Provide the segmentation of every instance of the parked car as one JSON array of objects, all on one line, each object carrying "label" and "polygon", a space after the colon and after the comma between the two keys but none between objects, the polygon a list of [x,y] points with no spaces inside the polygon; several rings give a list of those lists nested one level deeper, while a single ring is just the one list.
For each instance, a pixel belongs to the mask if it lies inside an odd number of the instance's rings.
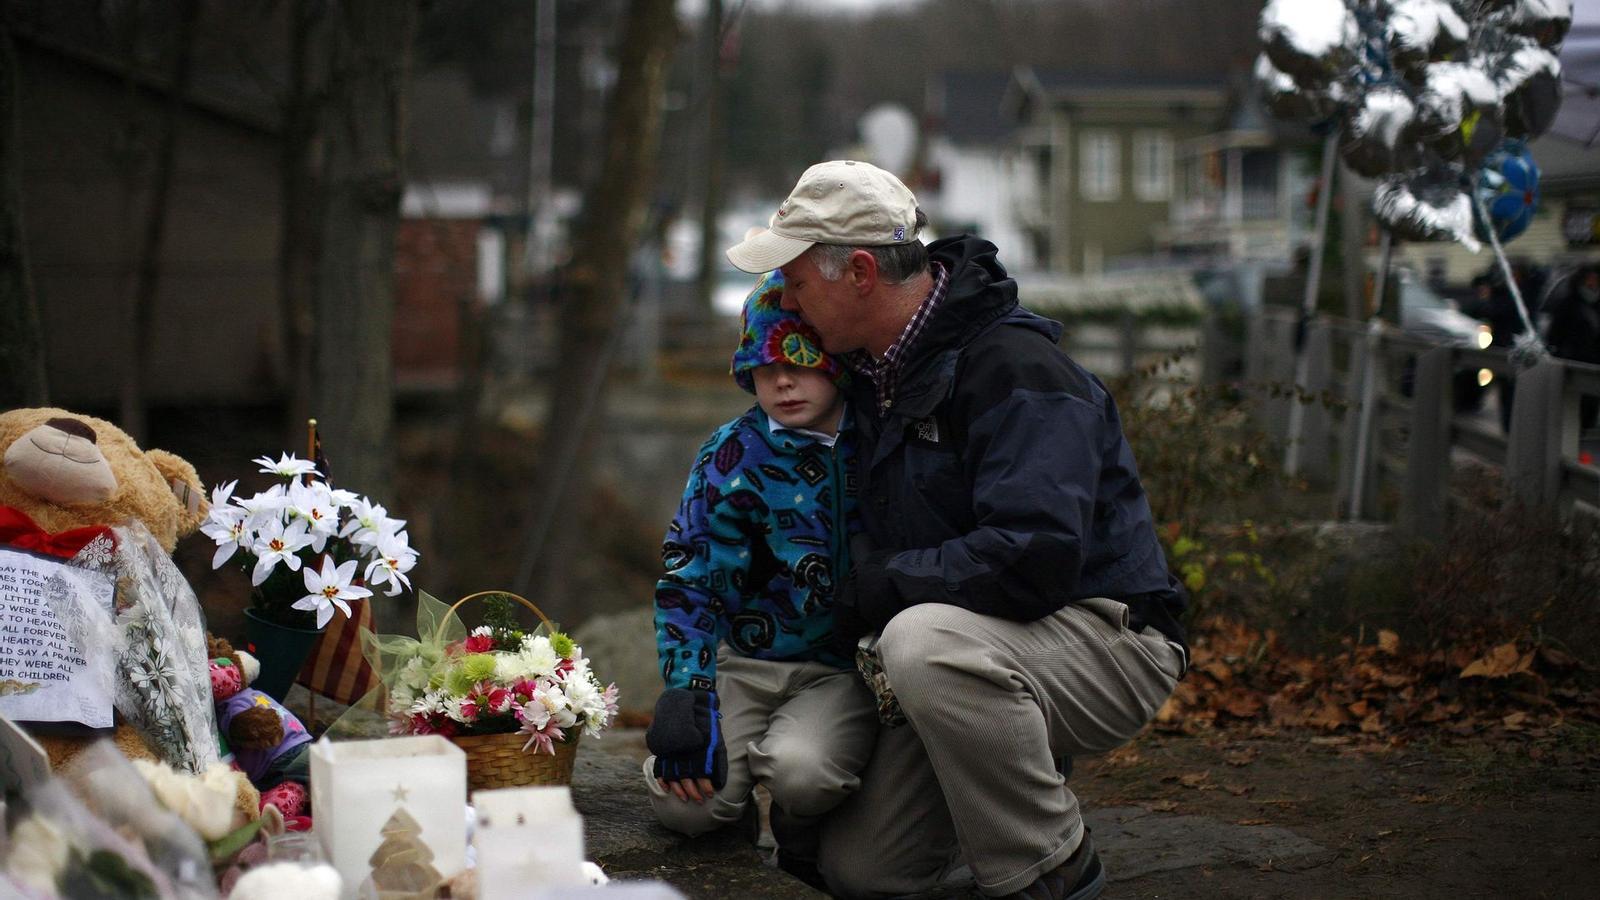
[{"label": "parked car", "polygon": [[[1492,342],[1493,334],[1489,326],[1460,311],[1453,302],[1437,293],[1410,270],[1398,269],[1393,273],[1399,293],[1402,331],[1411,336],[1436,344],[1485,350]],[[1472,412],[1481,408],[1486,389],[1495,376],[1486,368],[1468,368],[1456,372],[1453,378],[1454,409],[1458,412]],[[1402,391],[1407,397],[1411,394],[1414,362],[1402,373]]]}]

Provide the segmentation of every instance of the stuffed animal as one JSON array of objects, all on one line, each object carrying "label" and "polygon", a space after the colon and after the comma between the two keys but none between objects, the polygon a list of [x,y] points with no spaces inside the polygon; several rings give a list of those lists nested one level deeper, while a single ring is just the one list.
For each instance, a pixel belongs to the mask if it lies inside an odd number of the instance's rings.
[{"label": "stuffed animal", "polygon": [[0,479],[0,506],[21,511],[47,535],[94,525],[115,525],[137,518],[170,554],[178,539],[197,530],[204,519],[204,490],[194,467],[177,455],[158,449],[142,450],[125,432],[105,420],[53,408],[22,408],[0,413],[0,452],[4,453],[3,475]]},{"label": "stuffed animal", "polygon": [[211,684],[221,737],[236,766],[245,773],[261,792],[260,805],[275,805],[286,819],[294,820],[308,813],[309,751],[312,738],[299,718],[265,693],[248,687],[259,671],[259,664],[249,653],[234,650],[226,640],[210,638]]},{"label": "stuffed animal", "polygon": [[[22,408],[0,412],[0,543],[60,558],[71,558],[111,527],[138,520],[168,554],[181,536],[194,532],[203,520],[205,508],[202,484],[193,466],[174,454],[159,450],[142,450],[128,435],[108,421],[55,408]],[[38,734],[54,768],[61,766],[87,746],[92,737]],[[130,757],[152,757],[148,746],[130,726],[119,724],[112,739]]]}]

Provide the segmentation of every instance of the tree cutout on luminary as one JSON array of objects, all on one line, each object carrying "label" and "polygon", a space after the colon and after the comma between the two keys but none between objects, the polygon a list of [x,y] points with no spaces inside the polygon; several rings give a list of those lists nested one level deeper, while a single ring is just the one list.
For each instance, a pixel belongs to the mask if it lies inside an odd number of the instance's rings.
[{"label": "tree cutout on luminary", "polygon": [[[363,887],[363,896],[381,900],[424,900],[434,897],[443,877],[431,864],[433,854],[421,839],[421,825],[402,807],[398,807],[381,828],[383,840],[368,860],[373,870]],[[403,791],[397,788],[397,795],[403,796]]]}]

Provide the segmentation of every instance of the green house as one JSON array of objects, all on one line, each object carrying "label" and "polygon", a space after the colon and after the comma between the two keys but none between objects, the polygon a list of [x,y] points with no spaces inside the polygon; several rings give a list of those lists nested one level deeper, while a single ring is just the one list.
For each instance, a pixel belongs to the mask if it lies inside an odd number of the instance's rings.
[{"label": "green house", "polygon": [[1136,75],[1050,71],[1019,67],[1013,73],[1006,102],[1017,123],[1020,151],[1037,183],[1034,190],[1017,192],[1021,197],[1016,214],[1033,244],[1034,257],[1044,267],[1068,273],[1096,275],[1121,258],[1147,256],[1157,251],[1156,232],[1167,225],[1178,189],[1174,162],[1180,145],[1215,131],[1226,109],[1226,85],[1219,81],[1172,81]]}]

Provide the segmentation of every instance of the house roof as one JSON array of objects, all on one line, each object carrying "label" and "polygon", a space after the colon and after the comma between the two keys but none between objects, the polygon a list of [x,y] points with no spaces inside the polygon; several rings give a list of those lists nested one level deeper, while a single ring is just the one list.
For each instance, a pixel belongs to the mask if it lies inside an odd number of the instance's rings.
[{"label": "house roof", "polygon": [[1225,77],[1201,78],[1183,78],[1129,71],[1037,69],[1027,66],[1018,66],[1013,70],[1003,103],[1006,113],[1025,120],[1035,104],[1057,105],[1066,104],[1183,104],[1222,107],[1228,95]]},{"label": "house roof", "polygon": [[1009,70],[989,70],[983,71],[951,70],[937,73],[930,78],[924,104],[931,128],[957,144],[996,144],[1004,142],[1015,127],[1015,121],[1004,113],[1004,100],[1013,75]]}]

